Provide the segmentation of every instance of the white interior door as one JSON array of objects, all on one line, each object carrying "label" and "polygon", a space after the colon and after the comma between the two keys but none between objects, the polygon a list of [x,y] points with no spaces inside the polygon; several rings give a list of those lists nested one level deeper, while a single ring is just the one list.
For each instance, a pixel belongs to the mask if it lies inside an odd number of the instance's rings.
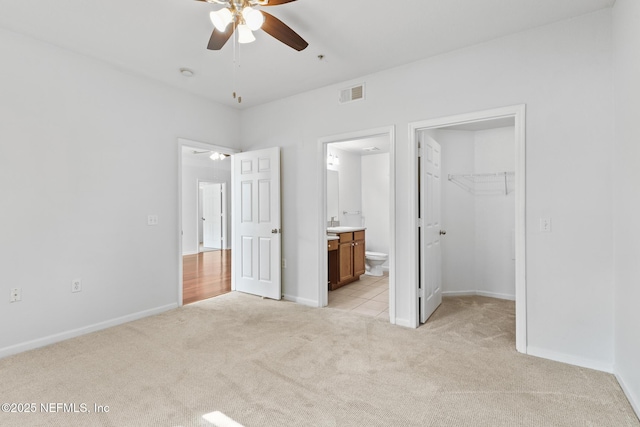
[{"label": "white interior door", "polygon": [[279,300],[281,296],[281,235],[280,212],[280,147],[275,147],[256,151],[234,154],[232,163],[233,199],[233,242],[234,254],[232,264],[235,290]]},{"label": "white interior door", "polygon": [[222,241],[222,213],[221,190],[221,185],[212,183],[204,186],[202,190],[203,218],[203,246],[206,248],[221,249]]},{"label": "white interior door", "polygon": [[442,302],[441,279],[441,163],[441,146],[426,133],[422,133],[420,140],[419,177],[420,220],[419,237],[420,243],[419,247],[420,259],[419,265],[420,271],[419,305],[420,313],[420,322],[424,324]]}]

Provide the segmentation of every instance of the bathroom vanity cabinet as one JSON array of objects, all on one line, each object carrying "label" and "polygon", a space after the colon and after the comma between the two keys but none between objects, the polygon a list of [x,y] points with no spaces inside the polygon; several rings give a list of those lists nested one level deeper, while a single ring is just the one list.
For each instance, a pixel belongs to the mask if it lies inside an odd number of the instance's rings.
[{"label": "bathroom vanity cabinet", "polygon": [[358,280],[365,271],[365,230],[359,230],[359,231],[336,233],[337,240],[328,240],[329,260],[329,288],[333,290],[352,282]]}]

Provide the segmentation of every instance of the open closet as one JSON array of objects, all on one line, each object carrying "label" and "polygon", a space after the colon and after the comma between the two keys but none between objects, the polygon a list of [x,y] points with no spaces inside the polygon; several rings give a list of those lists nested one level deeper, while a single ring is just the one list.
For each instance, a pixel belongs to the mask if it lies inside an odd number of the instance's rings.
[{"label": "open closet", "polygon": [[515,129],[512,121],[487,121],[429,130],[429,135],[440,144],[442,152],[442,228],[447,234],[441,239],[442,253],[442,295],[478,295],[503,299],[515,300],[515,157]]}]

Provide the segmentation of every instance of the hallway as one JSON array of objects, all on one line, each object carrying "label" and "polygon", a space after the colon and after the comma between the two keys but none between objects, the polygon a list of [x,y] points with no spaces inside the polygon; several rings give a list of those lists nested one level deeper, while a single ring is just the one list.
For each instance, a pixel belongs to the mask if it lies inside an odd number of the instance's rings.
[{"label": "hallway", "polygon": [[231,250],[216,250],[190,255],[183,256],[183,304],[188,304],[221,295],[231,291]]}]

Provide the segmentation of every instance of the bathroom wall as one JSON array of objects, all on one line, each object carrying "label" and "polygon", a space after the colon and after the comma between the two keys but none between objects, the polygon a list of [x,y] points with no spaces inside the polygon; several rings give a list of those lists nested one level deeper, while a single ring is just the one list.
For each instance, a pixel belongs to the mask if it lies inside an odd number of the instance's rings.
[{"label": "bathroom wall", "polygon": [[434,138],[442,145],[442,173],[443,177],[442,192],[442,224],[447,233],[442,240],[443,260],[443,294],[476,294],[507,299],[515,299],[514,227],[515,223],[515,202],[512,181],[509,183],[509,195],[500,194],[500,184],[489,184],[482,189],[497,191],[474,195],[447,179],[449,174],[492,173],[514,170],[514,127],[478,131],[460,131],[440,130],[433,132]]},{"label": "bathroom wall", "polygon": [[389,209],[389,185],[390,181],[389,170],[389,153],[381,153],[381,154],[361,156],[362,188],[362,212],[366,228],[366,250],[376,252],[389,253],[389,247],[390,237],[389,232],[390,228]]},{"label": "bathroom wall", "polygon": [[327,148],[328,153],[338,156],[340,162],[339,165],[330,166],[329,169],[338,171],[339,175],[339,219],[341,225],[354,226],[362,226],[361,215],[344,215],[343,211],[351,212],[362,212],[361,166],[360,155],[333,147],[330,143]]}]

